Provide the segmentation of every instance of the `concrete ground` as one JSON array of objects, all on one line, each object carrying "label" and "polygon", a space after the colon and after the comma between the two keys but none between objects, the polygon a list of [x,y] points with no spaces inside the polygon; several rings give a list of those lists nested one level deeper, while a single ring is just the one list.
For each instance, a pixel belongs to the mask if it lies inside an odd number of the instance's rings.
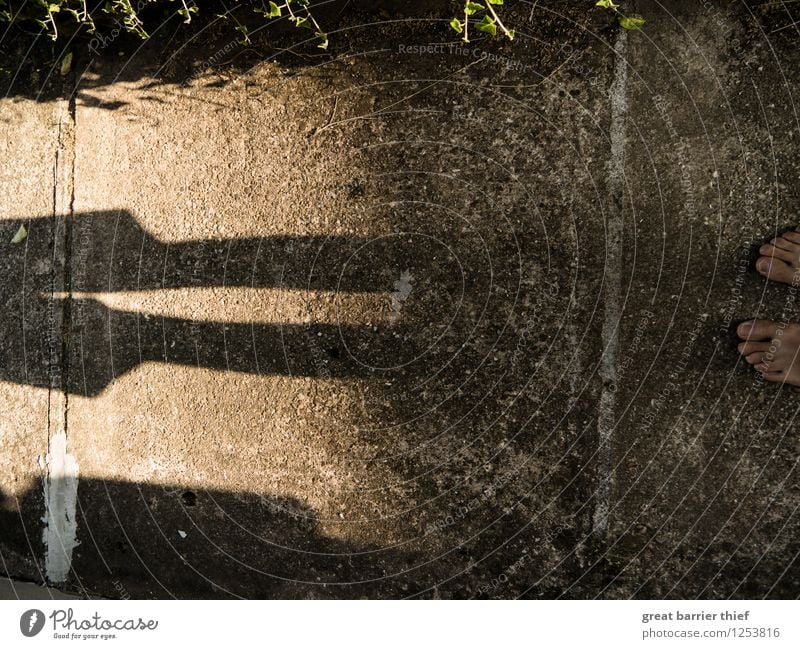
[{"label": "concrete ground", "polygon": [[56,588],[46,587],[41,587],[31,583],[14,581],[10,579],[0,578],[0,600],[11,600],[15,599],[30,600],[63,600],[78,599],[78,596],[62,592]]},{"label": "concrete ground", "polygon": [[[792,294],[751,272],[752,245],[795,223],[800,199],[800,121],[794,100],[800,80],[799,30],[785,15],[751,14],[747,3],[640,0],[635,9],[649,20],[644,31],[625,33],[596,12],[583,22],[549,2],[524,13],[514,44],[476,40],[467,52],[440,26],[388,22],[379,48],[355,25],[345,37],[353,55],[289,66],[268,59],[246,69],[214,68],[191,56],[164,61],[144,50],[119,56],[77,57],[62,99],[43,101],[17,96],[0,99],[0,301],[0,523],[0,573],[88,597],[783,598],[800,594],[797,394],[759,381],[737,356],[734,324],[753,316],[800,318]],[[22,223],[29,232],[22,244],[9,243]]]}]

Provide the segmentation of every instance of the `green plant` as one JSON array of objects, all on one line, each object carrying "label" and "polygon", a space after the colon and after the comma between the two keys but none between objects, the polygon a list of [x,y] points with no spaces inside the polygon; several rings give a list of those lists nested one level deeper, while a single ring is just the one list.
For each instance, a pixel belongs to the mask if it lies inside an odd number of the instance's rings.
[{"label": "green plant", "polygon": [[[469,42],[469,28],[471,23],[478,30],[496,36],[498,29],[512,41],[514,37],[514,30],[506,28],[493,6],[503,5],[504,0],[484,0],[486,5],[470,0],[465,0],[463,19],[456,17],[450,21],[450,25],[457,33],[461,34],[464,42]],[[633,30],[641,28],[646,22],[642,17],[635,15],[628,16],[621,13],[618,5],[611,0],[598,0],[594,5],[611,10],[618,14],[618,22],[624,29]]]},{"label": "green plant", "polygon": [[486,0],[486,5],[476,2],[470,0],[466,0],[464,6],[464,16],[463,21],[458,18],[453,18],[449,24],[456,32],[463,34],[462,41],[469,43],[469,32],[470,20],[475,21],[480,16],[480,21],[474,23],[474,27],[478,30],[489,34],[495,37],[498,29],[512,41],[514,37],[514,31],[509,29],[504,25],[493,6],[503,5],[503,0]]},{"label": "green plant", "polygon": [[619,10],[619,5],[614,3],[612,0],[598,0],[595,5],[596,6],[608,9],[618,14],[618,23],[624,28],[630,30],[638,30],[646,23],[645,19],[637,15],[624,15]]},{"label": "green plant", "polygon": [[[84,28],[87,33],[92,34],[96,31],[97,12],[88,8],[88,0],[0,0],[0,22],[35,21],[54,41],[59,35],[59,25],[63,26],[68,18]],[[149,35],[139,14],[146,6],[157,4],[169,4],[178,5],[174,13],[184,18],[185,23],[191,22],[192,16],[200,10],[194,0],[105,0],[99,10],[120,29],[145,39]],[[494,36],[502,34],[510,40],[514,40],[514,30],[505,26],[498,12],[505,0],[464,0],[463,18],[453,18],[449,25],[462,36],[462,41],[469,42],[469,29],[473,29]],[[234,0],[238,3],[251,5],[254,11],[268,20],[285,18],[295,26],[311,30],[319,41],[318,47],[324,49],[328,48],[328,37],[313,15],[310,0]],[[641,28],[645,21],[639,16],[621,14],[618,5],[611,0],[597,0],[594,5],[618,13],[618,22],[623,28],[632,30]],[[217,18],[232,19],[235,23],[235,29],[242,34],[243,42],[249,43],[248,28],[240,22],[232,12],[216,13]]]},{"label": "green plant", "polygon": [[[261,7],[254,8],[254,11],[269,19],[277,18],[282,16],[284,8],[288,14],[290,20],[296,27],[313,29],[316,37],[321,41],[318,47],[322,49],[327,49],[328,45],[328,38],[326,33],[322,30],[309,9],[310,0],[285,0],[282,4],[278,4],[270,0],[268,3],[261,2]],[[299,8],[295,11],[292,7],[294,3]]]},{"label": "green plant", "polygon": [[[60,15],[69,16],[78,24],[84,27],[87,33],[92,34],[96,31],[95,17],[87,6],[87,0],[36,0],[26,5],[24,0],[0,0],[0,22],[34,21],[55,41],[59,35]],[[184,18],[185,23],[191,22],[192,16],[200,10],[192,0],[106,0],[100,8],[101,12],[126,31],[145,39],[149,35],[139,15],[142,9],[151,4],[180,3],[175,13]],[[320,41],[318,47],[324,49],[328,48],[328,37],[312,14],[310,0],[284,0],[280,2],[259,0],[251,1],[255,12],[268,19],[285,17],[297,27],[311,29]],[[248,29],[233,16],[233,11],[215,15],[223,19],[233,18],[236,24],[235,29],[243,34],[244,42],[249,42]]]}]

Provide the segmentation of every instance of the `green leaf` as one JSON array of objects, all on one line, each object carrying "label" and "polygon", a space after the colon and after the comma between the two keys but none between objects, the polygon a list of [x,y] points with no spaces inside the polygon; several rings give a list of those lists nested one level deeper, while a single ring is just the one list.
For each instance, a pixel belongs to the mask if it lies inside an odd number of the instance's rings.
[{"label": "green leaf", "polygon": [[50,14],[54,14],[60,12],[61,7],[57,4],[50,4],[48,7],[48,11]]},{"label": "green leaf", "polygon": [[623,16],[619,18],[619,24],[624,28],[631,31],[640,29],[645,23],[645,19],[639,16]]},{"label": "green leaf", "polygon": [[311,28],[311,25],[309,21],[304,17],[296,17],[292,20],[294,20],[296,27],[300,27]]},{"label": "green leaf", "polygon": [[476,28],[481,31],[488,33],[492,36],[495,36],[497,31],[496,25],[493,19],[488,16],[484,16],[482,21],[476,25]]},{"label": "green leaf", "polygon": [[503,5],[503,0],[488,0],[488,3],[494,5]]},{"label": "green leaf", "polygon": [[323,41],[316,47],[323,49],[327,49],[328,45],[328,38],[326,33],[322,32],[315,32],[315,35]]},{"label": "green leaf", "polygon": [[22,242],[26,238],[28,233],[24,225],[21,225],[11,241],[12,244],[18,244]]},{"label": "green leaf", "polygon": [[60,72],[61,76],[66,76],[70,71],[73,57],[73,53],[69,51],[65,56],[62,61],[60,68]]},{"label": "green leaf", "polygon": [[486,9],[482,4],[474,2],[467,2],[465,5],[465,15],[472,15],[479,11]]},{"label": "green leaf", "polygon": [[509,40],[513,40],[515,36],[515,30],[512,29],[508,31],[507,35],[509,39]]},{"label": "green leaf", "polygon": [[463,28],[461,23],[457,18],[453,18],[449,23],[452,29],[453,29],[459,34],[463,32]]},{"label": "green leaf", "polygon": [[242,34],[242,38],[237,41],[243,45],[250,45],[251,41],[249,37],[248,28],[243,25],[239,25],[235,27],[238,32]]},{"label": "green leaf", "polygon": [[611,0],[598,0],[595,6],[603,7],[610,9],[616,9],[620,6],[616,4]]},{"label": "green leaf", "polygon": [[270,9],[269,12],[268,17],[272,18],[273,17],[278,17],[282,16],[280,7],[274,2],[270,1],[269,4]]}]

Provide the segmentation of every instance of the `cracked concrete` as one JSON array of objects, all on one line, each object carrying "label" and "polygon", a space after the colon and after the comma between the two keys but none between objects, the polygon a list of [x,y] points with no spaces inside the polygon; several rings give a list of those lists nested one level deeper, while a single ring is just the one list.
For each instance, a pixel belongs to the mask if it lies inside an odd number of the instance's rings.
[{"label": "cracked concrete", "polygon": [[[158,77],[158,57],[76,63],[77,94],[53,103],[3,99],[0,110],[6,135],[0,154],[3,329],[0,549],[5,575],[43,583],[48,549],[43,543],[45,453],[61,430],[79,469],[76,544],[64,588],[92,597],[792,597],[798,593],[796,400],[788,392],[757,383],[737,357],[730,323],[782,309],[786,293],[747,271],[752,242],[793,223],[798,203],[797,51],[788,38],[758,35],[742,6],[640,2],[647,29],[629,34],[568,23],[560,49],[524,38],[497,51],[526,65],[489,68],[457,49],[419,57],[386,49],[338,63],[287,70],[267,60],[246,71],[194,74],[182,85]],[[393,25],[386,38],[409,44],[431,36]],[[21,221],[31,233],[22,246],[8,244]]]}]

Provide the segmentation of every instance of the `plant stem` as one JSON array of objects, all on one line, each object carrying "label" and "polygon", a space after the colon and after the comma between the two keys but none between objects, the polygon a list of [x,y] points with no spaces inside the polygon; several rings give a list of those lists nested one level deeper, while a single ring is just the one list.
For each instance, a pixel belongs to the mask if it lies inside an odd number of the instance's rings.
[{"label": "plant stem", "polygon": [[492,4],[486,1],[486,5],[493,18],[506,36],[513,40],[513,36],[510,31],[506,28],[493,8]]}]

